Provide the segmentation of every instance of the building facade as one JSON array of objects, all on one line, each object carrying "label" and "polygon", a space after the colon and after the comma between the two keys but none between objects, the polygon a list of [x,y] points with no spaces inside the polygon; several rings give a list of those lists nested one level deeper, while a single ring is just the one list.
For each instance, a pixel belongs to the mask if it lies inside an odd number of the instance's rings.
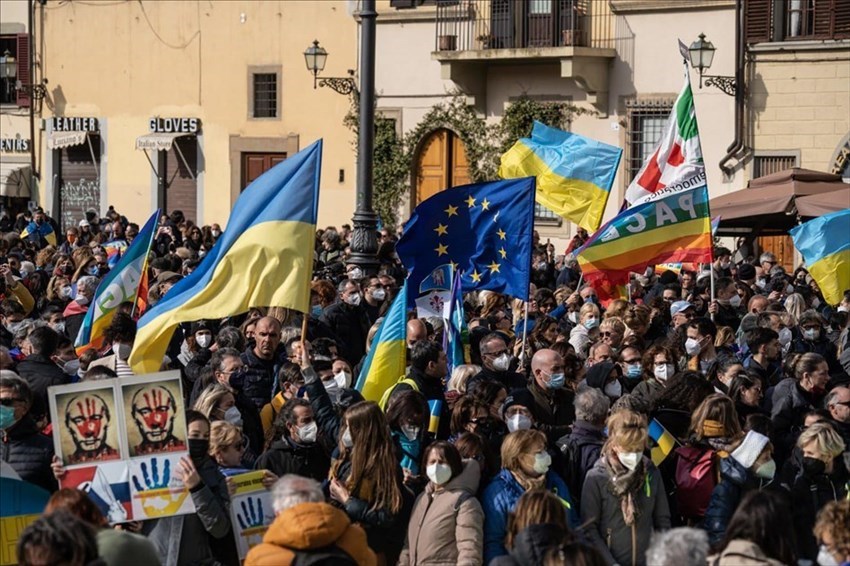
[{"label": "building facade", "polygon": [[40,121],[40,183],[37,198],[65,227],[79,220],[88,208],[104,213],[109,205],[139,222],[156,209],[179,210],[198,224],[225,223],[240,192],[262,172],[320,138],[325,138],[318,222],[322,225],[350,222],[355,200],[355,173],[354,134],[342,123],[350,108],[350,99],[327,88],[315,88],[313,77],[305,65],[304,51],[317,38],[329,54],[324,75],[346,76],[346,69],[357,69],[357,29],[353,2],[212,2],[190,0],[179,2],[51,2],[35,8],[36,26],[44,31],[38,41],[39,77],[48,81]]}]

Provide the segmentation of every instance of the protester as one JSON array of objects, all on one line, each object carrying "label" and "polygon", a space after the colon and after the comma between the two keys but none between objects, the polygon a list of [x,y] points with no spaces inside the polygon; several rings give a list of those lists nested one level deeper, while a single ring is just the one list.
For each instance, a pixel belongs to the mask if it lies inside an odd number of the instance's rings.
[{"label": "protester", "polygon": [[563,510],[563,505],[557,496],[543,489],[535,488],[524,493],[517,502],[516,509],[509,520],[509,528],[506,539],[506,546],[511,552],[507,555],[498,557],[489,563],[494,566],[512,566],[545,564],[548,551],[562,544],[576,539],[567,523]]},{"label": "protester", "polygon": [[688,527],[680,527],[654,534],[646,554],[646,564],[655,566],[705,565],[709,549],[708,539],[704,531]]},{"label": "protester", "polygon": [[256,468],[268,470],[280,477],[287,475],[296,475],[321,481],[327,478],[330,467],[330,459],[318,437],[319,431],[310,402],[294,397],[285,403],[275,422],[271,445],[256,461]]},{"label": "protester", "polygon": [[744,497],[731,519],[724,540],[720,545],[718,554],[708,559],[710,566],[732,566],[751,565],[782,566],[796,563],[796,554],[794,548],[794,531],[791,524],[787,519],[790,511],[782,495],[775,494],[769,491],[753,491]]},{"label": "protester", "polygon": [[823,566],[834,564],[844,565],[850,563],[850,500],[846,499],[839,502],[831,502],[824,506],[819,513],[814,529],[814,533],[821,543],[816,562]]},{"label": "protester", "polygon": [[94,529],[81,519],[66,511],[43,515],[37,519],[20,533],[17,543],[18,564],[28,565],[67,564],[73,566],[87,566],[99,563],[98,547]]}]

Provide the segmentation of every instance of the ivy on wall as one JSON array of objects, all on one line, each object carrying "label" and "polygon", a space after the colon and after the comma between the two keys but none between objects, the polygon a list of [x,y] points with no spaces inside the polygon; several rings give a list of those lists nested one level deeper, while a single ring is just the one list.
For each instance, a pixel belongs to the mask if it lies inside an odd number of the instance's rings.
[{"label": "ivy on wall", "polygon": [[[496,179],[501,155],[520,138],[529,136],[535,120],[559,129],[567,129],[575,116],[596,113],[567,103],[540,101],[524,96],[512,102],[499,122],[488,124],[468,102],[466,95],[454,92],[449,99],[432,107],[415,128],[402,137],[397,134],[395,121],[376,115],[375,126],[373,205],[385,226],[394,226],[399,222],[398,209],[409,190],[421,145],[430,134],[440,129],[448,129],[456,133],[464,145],[469,165],[469,176],[473,183]],[[352,97],[352,106],[343,123],[357,134],[359,110],[356,97]]]}]

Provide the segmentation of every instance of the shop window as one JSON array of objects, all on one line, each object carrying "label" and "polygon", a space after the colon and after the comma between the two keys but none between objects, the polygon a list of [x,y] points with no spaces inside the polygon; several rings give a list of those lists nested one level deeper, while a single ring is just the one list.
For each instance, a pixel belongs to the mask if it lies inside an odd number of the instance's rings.
[{"label": "shop window", "polygon": [[672,100],[648,100],[644,101],[627,101],[628,121],[626,152],[627,181],[631,182],[651,155],[663,135],[666,122],[669,117],[672,106]]}]

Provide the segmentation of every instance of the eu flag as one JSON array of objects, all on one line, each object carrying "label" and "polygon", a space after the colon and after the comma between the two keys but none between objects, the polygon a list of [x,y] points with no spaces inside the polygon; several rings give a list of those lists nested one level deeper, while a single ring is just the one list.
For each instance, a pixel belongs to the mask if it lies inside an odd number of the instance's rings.
[{"label": "eu flag", "polygon": [[399,257],[408,271],[408,301],[412,302],[423,290],[421,286],[423,282],[445,273],[445,266],[449,265],[460,271],[463,292],[486,289],[528,300],[535,198],[535,178],[522,178],[454,187],[435,194],[416,207],[396,247]]}]

